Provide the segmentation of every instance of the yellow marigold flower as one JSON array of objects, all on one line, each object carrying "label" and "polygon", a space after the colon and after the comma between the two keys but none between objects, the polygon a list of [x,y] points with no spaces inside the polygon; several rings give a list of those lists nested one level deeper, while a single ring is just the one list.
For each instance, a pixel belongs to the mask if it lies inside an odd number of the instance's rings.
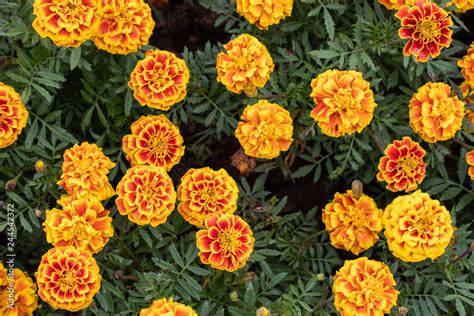
[{"label": "yellow marigold flower", "polygon": [[62,172],[61,179],[56,183],[63,187],[65,191],[75,199],[87,195],[95,196],[100,200],[104,200],[114,195],[114,190],[108,181],[107,174],[115,165],[109,158],[104,155],[101,149],[95,144],[90,144],[84,141],[81,145],[75,144],[73,147],[66,150],[63,157]]},{"label": "yellow marigold flower", "polygon": [[144,225],[149,224],[154,227],[166,222],[167,218],[174,209],[176,202],[176,193],[171,179],[166,172],[164,168],[143,165],[130,168],[119,183],[116,190],[118,195],[116,201],[117,208],[121,215],[127,215],[129,220],[139,225]]},{"label": "yellow marigold flower", "polygon": [[401,6],[395,16],[401,21],[401,27],[398,32],[401,39],[409,39],[402,52],[406,56],[414,55],[417,62],[426,62],[430,57],[435,58],[440,55],[442,49],[450,46],[452,40],[451,38],[453,31],[450,27],[454,24],[449,14],[435,3],[425,0],[421,1],[416,1],[412,6],[406,5]]},{"label": "yellow marigold flower", "polygon": [[453,94],[449,85],[442,83],[433,83],[429,82],[418,89],[417,93],[414,94],[410,102],[409,107],[410,127],[427,142],[433,143],[434,142],[447,140],[455,136],[456,132],[461,128],[464,115],[464,102],[460,100]]},{"label": "yellow marigold flower", "polygon": [[231,214],[214,213],[206,217],[205,222],[205,228],[196,233],[196,245],[199,250],[198,254],[203,264],[210,264],[212,268],[233,272],[245,266],[246,262],[252,253],[255,240],[252,232],[249,226],[243,219],[238,216]]},{"label": "yellow marigold flower", "polygon": [[394,9],[398,10],[401,6],[406,5],[412,5],[417,1],[415,0],[378,0],[378,2],[386,7],[386,8],[391,10]]},{"label": "yellow marigold flower", "polygon": [[249,23],[254,24],[260,29],[267,30],[269,26],[276,24],[287,17],[291,16],[293,5],[293,0],[237,0],[236,3],[237,12],[242,16],[247,19]]},{"label": "yellow marigold flower", "polygon": [[38,293],[42,300],[55,309],[61,309],[74,312],[87,308],[91,303],[95,294],[100,290],[101,282],[101,277],[99,268],[91,253],[87,250],[77,249],[71,246],[65,247],[58,247],[50,249],[42,258],[38,270],[35,275],[38,287]]},{"label": "yellow marigold flower", "polygon": [[14,268],[13,273],[13,279],[9,278],[8,269],[4,267],[2,261],[0,261],[0,315],[5,316],[32,316],[34,311],[38,308],[38,298],[36,292],[36,286],[32,279],[24,272],[17,268]]},{"label": "yellow marigold flower", "polygon": [[256,95],[257,87],[262,88],[270,78],[270,75],[274,68],[273,60],[266,47],[256,38],[248,34],[243,34],[223,45],[227,52],[220,52],[217,57],[216,70],[217,68],[217,81],[225,85],[229,91],[239,94],[243,92],[250,96]]},{"label": "yellow marigold flower", "polygon": [[57,46],[63,46],[76,47],[87,40],[97,32],[100,20],[101,9],[100,6],[100,0],[64,0],[60,1],[52,0],[34,0],[33,4],[35,19],[33,22],[33,27],[38,34],[43,38],[49,37]]},{"label": "yellow marigold flower", "polygon": [[35,163],[35,169],[37,173],[42,173],[46,172],[47,168],[47,167],[44,161],[42,160],[37,160]]},{"label": "yellow marigold flower", "polygon": [[386,154],[380,160],[378,167],[379,171],[377,175],[377,180],[387,182],[387,189],[394,192],[405,190],[405,192],[416,190],[425,177],[426,170],[426,166],[423,160],[426,152],[420,145],[409,137],[405,136],[402,140],[396,140],[391,144],[388,145],[384,152]]},{"label": "yellow marigold flower", "polygon": [[411,194],[400,196],[394,199],[387,207],[384,212],[383,224],[385,229],[384,233],[386,237],[389,248],[395,256],[406,262],[417,262],[422,261],[428,258],[435,259],[442,255],[449,244],[454,232],[449,211],[436,200],[431,199],[430,195],[419,190]]},{"label": "yellow marigold flower", "polygon": [[464,78],[466,83],[470,85],[472,87],[474,87],[474,42],[473,42],[467,51],[466,55],[461,59],[458,61],[458,65],[461,69],[461,72]]},{"label": "yellow marigold flower", "polygon": [[459,87],[461,91],[463,97],[463,101],[466,102],[465,111],[465,115],[466,117],[473,126],[474,124],[474,111],[468,109],[467,104],[473,104],[474,106],[474,89],[471,88],[467,82],[463,82]]},{"label": "yellow marigold flower", "polygon": [[474,9],[474,0],[452,0],[452,2],[447,3],[445,7],[454,6],[457,8],[457,11],[463,13],[469,10]]},{"label": "yellow marigold flower", "polygon": [[466,159],[467,164],[469,165],[468,174],[472,181],[473,179],[474,181],[474,150],[470,150],[472,151],[467,152],[465,157]]},{"label": "yellow marigold flower", "polygon": [[184,154],[185,148],[183,139],[180,133],[179,128],[175,125],[163,115],[154,116],[150,115],[141,117],[131,125],[132,134],[124,136],[122,149],[126,154],[126,158],[131,162],[132,166],[145,164],[147,165],[163,167],[169,171],[172,167],[180,162],[181,158]]},{"label": "yellow marigold flower", "polygon": [[351,189],[344,193],[336,193],[332,202],[326,205],[322,213],[322,219],[330,236],[331,244],[336,248],[346,250],[358,255],[359,253],[368,249],[374,245],[378,239],[378,234],[382,229],[382,211],[378,209],[374,200],[370,197],[364,194],[358,199],[354,197]]},{"label": "yellow marigold flower", "polygon": [[334,303],[336,308],[342,316],[358,316],[367,315],[382,316],[389,313],[392,307],[396,306],[399,291],[395,290],[396,283],[392,274],[387,265],[381,262],[367,259],[365,256],[354,260],[346,260],[343,267],[335,274],[333,287]]},{"label": "yellow marigold flower", "polygon": [[151,7],[142,0],[101,0],[102,4],[102,13],[98,31],[92,39],[95,45],[99,48],[114,54],[126,54],[135,52],[143,45],[148,44],[149,39],[152,34],[155,24],[152,17]]},{"label": "yellow marigold flower", "polygon": [[167,299],[163,298],[157,300],[153,302],[151,306],[140,311],[140,316],[198,316],[198,314],[190,307],[178,302],[174,302],[172,298]]},{"label": "yellow marigold flower", "polygon": [[272,159],[279,156],[280,152],[288,150],[293,140],[292,136],[293,132],[293,123],[290,113],[282,107],[277,104],[269,102],[265,100],[261,100],[253,105],[248,105],[245,109],[238,124],[235,135],[243,148],[246,155],[258,158]]},{"label": "yellow marigold flower", "polygon": [[0,82],[0,148],[4,148],[14,143],[22,130],[26,125],[28,114],[25,105],[22,103],[20,95],[11,87]]},{"label": "yellow marigold flower", "polygon": [[165,111],[169,110],[171,106],[183,100],[188,92],[186,88],[190,77],[190,73],[184,60],[179,58],[174,54],[170,52],[156,49],[147,51],[144,58],[138,62],[131,74],[131,79],[128,83],[129,87],[133,89],[135,98],[141,105]]},{"label": "yellow marigold flower", "polygon": [[178,210],[185,220],[198,227],[203,227],[205,217],[210,214],[217,212],[228,213],[233,214],[237,207],[238,192],[239,191],[236,183],[224,168],[217,171],[208,167],[197,169],[189,169],[181,179],[181,183],[178,188],[178,199],[180,202],[178,206]]},{"label": "yellow marigold flower", "polygon": [[114,230],[112,226],[112,219],[109,215],[109,213],[96,198],[82,198],[64,205],[62,210],[54,208],[46,212],[46,219],[43,224],[46,235],[47,241],[56,247],[72,245],[76,248],[85,249],[93,253],[101,251],[110,238],[114,235]]},{"label": "yellow marigold flower", "polygon": [[311,112],[311,116],[318,124],[324,134],[333,137],[339,137],[345,134],[352,134],[356,132],[360,133],[365,127],[369,125],[373,117],[373,112],[376,105],[373,93],[368,82],[364,80],[361,72],[353,71],[327,70],[312,80],[311,85],[312,91],[311,96],[317,106]]}]

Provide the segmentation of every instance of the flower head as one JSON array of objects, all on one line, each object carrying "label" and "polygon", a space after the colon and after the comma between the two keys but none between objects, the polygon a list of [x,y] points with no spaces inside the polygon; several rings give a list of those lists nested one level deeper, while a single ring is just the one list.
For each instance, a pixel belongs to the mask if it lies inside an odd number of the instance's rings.
[{"label": "flower head", "polygon": [[114,230],[112,226],[112,219],[109,215],[109,211],[105,209],[97,199],[93,198],[81,198],[64,205],[62,210],[54,208],[46,212],[46,219],[43,224],[46,233],[47,241],[56,247],[61,246],[73,246],[76,248],[88,250],[93,253],[101,251],[110,238],[114,235]]},{"label": "flower head", "polygon": [[412,5],[417,1],[415,0],[378,0],[379,3],[383,5],[388,9],[393,10],[391,9],[395,9],[397,10],[404,5]]},{"label": "flower head", "polygon": [[357,255],[373,246],[378,239],[378,234],[382,229],[382,211],[378,209],[374,200],[370,197],[364,194],[357,200],[350,189],[345,194],[336,193],[332,202],[326,205],[322,213],[322,219],[330,236],[331,244],[336,248],[352,252]]},{"label": "flower head", "polygon": [[128,83],[129,87],[133,89],[135,98],[141,105],[165,111],[169,110],[171,106],[183,100],[188,92],[186,88],[190,77],[190,73],[184,60],[179,58],[173,53],[156,49],[147,51],[144,58],[138,62],[131,74],[131,79]]},{"label": "flower head", "polygon": [[114,195],[113,189],[108,181],[107,174],[115,165],[109,158],[104,155],[101,149],[95,144],[90,144],[84,141],[81,145],[75,144],[73,147],[66,150],[63,157],[62,172],[61,178],[57,184],[63,187],[66,192],[74,198],[78,198],[87,195],[95,196],[100,200],[106,199]]},{"label": "flower head", "polygon": [[24,272],[17,268],[13,269],[13,279],[8,275],[8,271],[3,264],[0,260],[0,314],[4,316],[32,316],[34,311],[38,308],[38,298],[36,294],[36,286],[31,278]]},{"label": "flower head", "polygon": [[468,172],[468,174],[472,181],[473,179],[474,181],[474,150],[470,150],[472,151],[467,152],[465,157],[466,159],[466,161],[469,167]]},{"label": "flower head", "polygon": [[252,24],[254,24],[260,29],[267,30],[269,26],[280,23],[279,22],[292,14],[293,0],[237,0],[236,3],[238,13],[245,18]]},{"label": "flower head", "polygon": [[254,95],[258,87],[263,87],[269,79],[274,67],[273,60],[266,47],[256,38],[248,34],[243,34],[223,45],[227,52],[220,52],[217,57],[217,61],[216,65],[217,71],[217,81],[223,83],[229,91],[236,93],[244,92],[250,96]]},{"label": "flower head", "polygon": [[384,152],[386,154],[380,160],[378,167],[379,171],[376,178],[380,181],[385,181],[387,184],[387,189],[394,192],[405,190],[405,192],[416,190],[418,186],[424,179],[426,171],[426,166],[423,159],[426,153],[424,149],[416,142],[409,137],[403,137],[403,140],[395,140],[392,144],[388,145]]},{"label": "flower head", "polygon": [[428,258],[435,259],[442,255],[450,242],[454,231],[451,221],[451,216],[447,209],[441,205],[439,201],[431,199],[429,195],[419,190],[411,194],[397,197],[387,207],[384,212],[383,224],[385,229],[384,233],[386,237],[389,248],[395,256],[406,262],[417,262],[422,261]]},{"label": "flower head", "polygon": [[391,272],[387,265],[381,262],[369,259],[364,256],[355,260],[349,260],[345,261],[344,266],[335,274],[333,287],[334,303],[336,308],[342,316],[365,315],[381,315],[388,314],[393,306],[396,306],[399,291],[395,290],[396,283]]},{"label": "flower head", "polygon": [[312,91],[311,96],[317,106],[311,112],[311,116],[318,124],[324,134],[333,137],[339,137],[345,134],[352,134],[357,131],[359,133],[371,122],[376,105],[372,91],[369,82],[363,79],[361,72],[352,71],[328,70],[314,78],[311,83]]},{"label": "flower head", "polygon": [[177,126],[176,126],[163,115],[154,116],[150,115],[141,117],[131,125],[132,134],[126,135],[123,139],[123,150],[126,154],[127,159],[131,162],[132,166],[145,164],[147,165],[163,167],[169,171],[174,165],[178,164],[181,158],[184,154],[185,148],[183,145],[183,139]]},{"label": "flower head", "polygon": [[447,140],[455,136],[456,132],[461,128],[464,115],[464,102],[460,101],[457,96],[453,95],[449,85],[442,83],[433,83],[429,82],[418,89],[418,92],[413,95],[409,105],[409,110],[410,124],[413,130],[423,138],[427,142],[434,142]]},{"label": "flower head", "polygon": [[90,252],[86,250],[77,249],[71,246],[65,247],[58,247],[50,249],[42,258],[37,272],[35,275],[38,287],[38,293],[41,299],[56,309],[61,309],[73,312],[87,308],[91,303],[95,294],[99,291],[101,283],[101,277],[98,265]]},{"label": "flower head", "polygon": [[144,225],[149,224],[154,227],[166,222],[167,218],[174,209],[176,202],[176,193],[171,179],[163,168],[151,166],[141,165],[130,168],[119,183],[116,190],[118,196],[116,200],[117,208],[121,215],[128,216],[129,220],[139,225]]},{"label": "flower head", "polygon": [[453,25],[452,19],[446,11],[441,8],[434,2],[428,2],[425,0],[417,0],[413,6],[405,5],[401,6],[395,15],[401,22],[401,27],[399,30],[399,36],[403,39],[407,38],[409,39],[402,52],[406,56],[412,55],[416,57],[416,61],[421,62],[426,62],[430,57],[435,58],[440,55],[440,51],[445,47],[449,47],[452,41],[451,37],[453,32],[450,27]]},{"label": "flower head", "polygon": [[457,11],[463,13],[469,10],[474,9],[474,0],[451,0],[453,1],[448,3],[447,2],[446,7],[452,6],[454,5],[457,9]]},{"label": "flower head", "polygon": [[212,268],[232,272],[241,268],[245,265],[253,250],[254,241],[253,234],[248,224],[241,217],[231,214],[217,214],[215,213],[208,216],[205,220],[205,228],[196,233],[196,245],[199,250],[198,254],[203,264],[210,264]]},{"label": "flower head", "polygon": [[473,125],[474,125],[474,111],[470,110],[467,106],[469,104],[474,104],[474,90],[465,80],[459,87],[460,90],[462,94],[463,100],[466,104],[465,109],[465,115],[468,121]]},{"label": "flower head", "polygon": [[178,210],[185,220],[198,227],[203,227],[205,217],[210,214],[218,212],[233,214],[237,207],[238,192],[239,191],[236,183],[224,168],[217,171],[208,167],[197,169],[189,169],[181,179],[181,183],[178,188],[178,199],[180,202],[178,206]]},{"label": "flower head", "polygon": [[48,37],[58,46],[65,46],[76,47],[91,37],[97,32],[100,20],[101,11],[100,0],[34,0],[33,4],[35,19],[33,22],[33,27],[40,36],[44,38]]},{"label": "flower head", "polygon": [[169,316],[198,316],[198,314],[190,307],[178,302],[174,302],[172,298],[167,299],[165,298],[154,301],[150,307],[141,310],[139,316],[160,316],[164,315]]},{"label": "flower head", "polygon": [[142,0],[100,0],[102,3],[102,13],[98,31],[92,39],[95,45],[99,48],[115,54],[126,54],[137,51],[142,45],[146,45],[153,31],[155,24],[152,17],[151,8]]},{"label": "flower head", "polygon": [[472,87],[474,87],[474,42],[473,42],[467,51],[466,55],[463,58],[458,61],[458,65],[461,69],[461,72],[464,78],[466,83]]},{"label": "flower head", "polygon": [[24,104],[22,103],[20,95],[11,87],[0,82],[0,148],[4,148],[14,143],[22,130],[26,125],[28,114]]},{"label": "flower head", "polygon": [[238,124],[235,134],[244,150],[245,154],[252,157],[270,159],[278,157],[281,151],[287,151],[293,140],[292,136],[293,132],[293,123],[289,112],[277,104],[271,103],[265,100],[261,100],[255,104],[247,106],[244,111]]}]

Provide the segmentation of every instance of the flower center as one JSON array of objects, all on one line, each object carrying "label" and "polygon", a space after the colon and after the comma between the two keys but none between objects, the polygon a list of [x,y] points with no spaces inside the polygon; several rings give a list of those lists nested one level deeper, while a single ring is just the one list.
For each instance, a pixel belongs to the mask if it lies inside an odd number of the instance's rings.
[{"label": "flower center", "polygon": [[443,118],[448,116],[455,111],[453,111],[453,107],[452,100],[448,98],[440,102],[435,102],[432,109],[432,113],[434,116],[443,117]]},{"label": "flower center", "polygon": [[205,200],[208,203],[213,203],[216,199],[216,193],[214,189],[215,188],[205,188],[201,193],[201,198]]},{"label": "flower center", "polygon": [[440,29],[438,26],[437,22],[430,20],[423,20],[421,23],[417,24],[416,29],[416,33],[418,33],[420,38],[426,42],[432,41],[440,36]]},{"label": "flower center", "polygon": [[[9,294],[7,290],[7,286],[3,287],[5,288],[0,288],[0,301],[2,304],[2,309],[3,307],[4,306],[8,306]],[[8,285],[8,284],[9,283],[5,284]]]},{"label": "flower center", "polygon": [[71,290],[75,288],[76,286],[76,273],[73,271],[67,270],[62,273],[58,282],[61,290],[62,291],[66,292]]},{"label": "flower center", "polygon": [[274,124],[268,124],[262,123],[256,127],[259,134],[265,137],[278,137],[278,131],[280,131],[276,129]]},{"label": "flower center", "polygon": [[334,96],[334,100],[335,106],[341,109],[348,109],[352,107],[353,107],[354,101],[351,89],[340,89]]},{"label": "flower center", "polygon": [[424,216],[420,216],[415,222],[413,226],[415,226],[420,231],[425,232],[430,230],[433,225],[432,224],[430,218]]},{"label": "flower center", "polygon": [[85,7],[84,6],[80,1],[76,0],[66,0],[62,2],[59,8],[60,12],[68,17],[80,18],[84,11],[85,11]]},{"label": "flower center", "polygon": [[373,303],[379,300],[383,297],[384,290],[383,289],[383,284],[379,281],[376,279],[372,277],[370,277],[365,283],[363,286],[363,290],[366,298],[366,302],[371,303]]},{"label": "flower center", "polygon": [[167,142],[168,144],[168,139],[162,135],[154,135],[149,145],[150,150],[156,155],[160,157],[165,157],[168,153],[168,149]]},{"label": "flower center", "polygon": [[355,228],[360,228],[360,229],[365,227],[369,224],[364,213],[358,208],[354,206],[348,206],[347,211],[348,209],[348,216],[345,217],[343,221],[345,226],[346,225],[352,225],[357,227]]},{"label": "flower center", "polygon": [[401,158],[400,159],[398,162],[398,167],[406,174],[412,174],[417,166],[417,162],[413,157],[410,156]]},{"label": "flower center", "polygon": [[241,244],[241,242],[237,239],[240,235],[237,231],[231,230],[227,230],[229,231],[224,231],[220,233],[219,238],[218,240],[222,250],[228,252],[234,253]]}]

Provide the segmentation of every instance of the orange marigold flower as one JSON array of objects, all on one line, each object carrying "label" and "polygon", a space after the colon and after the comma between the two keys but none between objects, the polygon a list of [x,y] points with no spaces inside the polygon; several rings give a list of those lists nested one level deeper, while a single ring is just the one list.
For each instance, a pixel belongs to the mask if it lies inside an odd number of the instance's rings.
[{"label": "orange marigold flower", "polygon": [[474,181],[474,150],[470,150],[472,151],[467,152],[465,157],[466,159],[467,164],[469,165],[468,174],[472,181],[473,179]]},{"label": "orange marigold flower", "polygon": [[109,158],[104,155],[101,149],[95,144],[90,144],[84,141],[81,145],[75,144],[73,147],[66,150],[63,157],[62,172],[61,179],[56,183],[63,187],[65,191],[75,199],[87,195],[95,196],[100,200],[107,199],[114,195],[114,190],[108,181],[107,174],[115,165]]},{"label": "orange marigold flower", "polygon": [[148,44],[149,39],[152,34],[155,25],[149,5],[142,0],[102,0],[102,13],[98,31],[92,39],[95,45],[99,48],[114,54],[126,54],[135,52],[143,45]]},{"label": "orange marigold flower", "polygon": [[330,236],[331,244],[336,248],[346,250],[358,255],[359,253],[368,249],[374,245],[378,239],[378,234],[382,229],[382,212],[371,197],[363,194],[357,199],[353,194],[352,190],[348,190],[345,194],[336,193],[332,202],[327,204],[323,210],[322,215],[322,219]]},{"label": "orange marigold flower", "polygon": [[399,291],[396,290],[396,283],[392,274],[387,265],[381,262],[367,259],[365,256],[354,260],[346,260],[343,267],[336,273],[333,284],[334,304],[336,308],[342,316],[367,315],[375,315],[380,316],[390,313],[391,308],[396,306]]},{"label": "orange marigold flower", "polygon": [[287,17],[291,16],[294,0],[237,0],[236,3],[237,12],[251,23],[256,25],[260,29],[267,30],[269,26],[276,24]]},{"label": "orange marigold flower", "polygon": [[190,73],[184,60],[179,58],[173,53],[156,49],[147,51],[144,58],[138,62],[131,74],[131,79],[128,83],[129,87],[133,89],[135,98],[142,106],[146,105],[153,108],[165,111],[169,110],[171,106],[183,100],[188,92],[186,88],[190,77]]},{"label": "orange marigold flower", "polygon": [[423,138],[427,142],[445,141],[455,136],[456,132],[461,128],[464,115],[464,102],[459,100],[457,96],[453,95],[449,85],[442,83],[433,83],[429,82],[418,89],[417,93],[414,94],[409,105],[409,110],[410,124],[413,130]]},{"label": "orange marigold flower", "polygon": [[145,164],[147,165],[163,167],[169,171],[172,167],[180,162],[181,158],[184,154],[185,148],[183,145],[183,139],[180,133],[179,128],[175,125],[163,115],[154,116],[150,115],[141,117],[131,125],[132,134],[124,136],[122,149],[126,154],[126,158],[131,162],[132,166]]},{"label": "orange marigold flower", "polygon": [[0,262],[0,315],[7,316],[32,316],[34,311],[38,308],[38,298],[36,294],[36,286],[32,279],[24,272],[17,268],[13,268],[13,279],[9,278],[9,271],[4,266],[1,260]]},{"label": "orange marigold flower", "polygon": [[238,191],[237,183],[233,179],[224,168],[217,171],[208,167],[197,169],[189,169],[181,179],[181,183],[178,188],[178,199],[180,202],[178,206],[178,210],[185,220],[198,227],[203,227],[205,217],[210,214],[218,212],[233,214],[237,207]]},{"label": "orange marigold flower", "polygon": [[65,0],[61,1],[51,0],[34,0],[33,4],[35,19],[33,22],[33,27],[42,38],[49,38],[58,46],[63,46],[76,47],[87,40],[97,32],[100,20],[101,11],[100,4],[100,0]]},{"label": "orange marigold flower", "polygon": [[265,100],[261,100],[256,103],[245,108],[237,127],[235,131],[235,135],[243,148],[246,155],[258,158],[272,159],[279,156],[280,151],[287,151],[292,143],[293,125],[292,119],[290,113],[282,107],[277,104],[269,102]]},{"label": "orange marigold flower", "polygon": [[253,234],[248,224],[241,217],[231,214],[223,214],[215,213],[208,216],[205,220],[205,228],[196,233],[196,245],[199,250],[198,254],[203,264],[210,264],[212,268],[232,272],[241,268],[245,265],[253,250],[254,241]]},{"label": "orange marigold flower", "polygon": [[378,2],[386,7],[386,8],[391,10],[394,9],[398,10],[401,6],[406,5],[412,5],[417,1],[415,0],[378,0]]},{"label": "orange marigold flower", "polygon": [[470,85],[472,87],[474,87],[474,42],[473,42],[467,51],[466,55],[461,59],[458,61],[458,65],[461,69],[461,72],[464,78],[466,83]]},{"label": "orange marigold flower", "polygon": [[151,306],[140,311],[140,316],[160,316],[164,315],[169,316],[198,316],[198,314],[190,307],[178,302],[174,302],[172,298],[167,299],[163,298],[157,300],[153,302]]},{"label": "orange marigold flower", "polygon": [[154,227],[166,222],[167,218],[174,209],[176,202],[176,193],[171,179],[166,172],[164,168],[144,165],[129,168],[124,176],[117,186],[117,197],[116,201],[117,208],[121,215],[127,215],[129,220],[139,225],[144,225],[149,224]]},{"label": "orange marigold flower", "polygon": [[385,181],[387,184],[387,189],[394,192],[405,190],[405,192],[416,190],[418,186],[424,179],[426,171],[426,166],[423,159],[426,153],[424,149],[416,142],[409,137],[403,137],[403,140],[396,140],[391,144],[388,145],[384,152],[386,154],[380,160],[378,167],[379,171],[376,178],[380,181]]},{"label": "orange marigold flower", "polygon": [[401,39],[410,38],[404,48],[403,53],[406,56],[412,55],[416,57],[416,61],[421,62],[426,62],[430,57],[435,58],[440,55],[440,51],[445,47],[449,47],[452,41],[451,37],[453,32],[450,28],[453,24],[452,20],[448,13],[433,2],[422,1],[418,0],[413,6],[404,5],[400,7],[398,11],[395,15],[401,22],[401,27],[398,32]]},{"label": "orange marigold flower", "polygon": [[463,82],[459,87],[461,91],[463,98],[464,102],[466,102],[465,111],[465,115],[469,122],[473,125],[474,125],[474,111],[468,109],[467,104],[474,104],[474,91],[467,82]]},{"label": "orange marigold flower", "polygon": [[14,143],[24,127],[26,126],[28,113],[24,104],[22,103],[20,95],[11,87],[0,82],[0,148],[4,148]]},{"label": "orange marigold flower", "polygon": [[114,230],[112,226],[112,219],[109,215],[109,213],[96,198],[81,198],[64,205],[62,210],[54,208],[46,212],[46,219],[43,224],[46,235],[47,241],[56,247],[61,246],[74,246],[75,248],[86,249],[93,253],[101,251],[110,238],[114,235]]},{"label": "orange marigold flower", "polygon": [[395,256],[406,262],[417,262],[422,261],[428,258],[435,259],[442,255],[449,244],[454,232],[449,211],[436,200],[431,199],[429,195],[418,190],[411,194],[397,197],[387,207],[384,212],[383,222],[388,245],[394,256]]},{"label": "orange marigold flower", "polygon": [[359,133],[371,122],[373,115],[374,108],[377,106],[369,82],[363,79],[362,73],[354,71],[327,70],[313,79],[311,83],[312,91],[311,96],[317,106],[311,112],[311,116],[318,124],[324,134],[333,137],[339,137],[345,134],[352,134],[357,131]]},{"label": "orange marigold flower", "polygon": [[452,0],[452,2],[447,3],[445,7],[454,6],[458,9],[456,11],[463,13],[469,10],[474,9],[474,0]]},{"label": "orange marigold flower", "polygon": [[42,258],[38,270],[35,275],[38,287],[38,293],[42,300],[55,309],[61,309],[73,312],[87,308],[91,303],[95,294],[99,291],[101,284],[101,277],[99,268],[91,253],[87,250],[77,249],[71,246],[65,247],[58,247],[50,249]]},{"label": "orange marigold flower", "polygon": [[243,34],[223,45],[227,52],[220,52],[217,57],[216,70],[217,68],[217,81],[225,85],[228,90],[235,93],[245,92],[248,96],[256,95],[257,87],[262,88],[269,79],[274,67],[273,60],[266,47],[256,38],[248,34]]}]

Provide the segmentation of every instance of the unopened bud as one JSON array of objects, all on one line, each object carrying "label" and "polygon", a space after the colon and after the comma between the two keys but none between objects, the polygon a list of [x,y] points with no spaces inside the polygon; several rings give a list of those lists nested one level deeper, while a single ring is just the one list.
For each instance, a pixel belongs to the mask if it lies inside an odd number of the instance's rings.
[{"label": "unopened bud", "polygon": [[243,176],[248,176],[255,169],[256,165],[256,159],[245,155],[242,149],[239,149],[238,151],[231,156],[231,165],[237,168]]},{"label": "unopened bud", "polygon": [[244,92],[249,98],[253,98],[257,96],[258,94],[257,88],[254,85],[250,84],[246,84],[244,87]]},{"label": "unopened bud", "polygon": [[116,279],[121,280],[123,277],[124,276],[123,271],[119,270],[117,270],[114,275]]},{"label": "unopened bud", "polygon": [[402,307],[399,308],[399,315],[402,316],[407,316],[409,312],[409,308],[407,307],[402,306]]},{"label": "unopened bud", "polygon": [[256,312],[256,316],[270,316],[271,314],[270,310],[265,307],[260,307]]},{"label": "unopened bud", "polygon": [[12,179],[8,181],[5,184],[5,190],[8,191],[13,191],[15,188],[17,184],[17,183],[16,179]]},{"label": "unopened bud", "polygon": [[37,209],[36,211],[35,209],[35,213],[36,217],[40,218],[42,215],[42,211]]},{"label": "unopened bud", "polygon": [[233,302],[238,301],[239,297],[237,292],[236,291],[232,291],[230,294],[230,298]]},{"label": "unopened bud", "polygon": [[42,173],[46,172],[47,168],[45,163],[43,162],[45,161],[39,160],[37,161],[36,161],[35,165],[35,169],[37,173]]},{"label": "unopened bud", "polygon": [[325,275],[322,273],[318,273],[316,277],[318,281],[324,281],[325,279]]},{"label": "unopened bud", "polygon": [[352,194],[354,198],[358,200],[362,195],[363,193],[363,183],[359,180],[354,180],[352,183]]}]

